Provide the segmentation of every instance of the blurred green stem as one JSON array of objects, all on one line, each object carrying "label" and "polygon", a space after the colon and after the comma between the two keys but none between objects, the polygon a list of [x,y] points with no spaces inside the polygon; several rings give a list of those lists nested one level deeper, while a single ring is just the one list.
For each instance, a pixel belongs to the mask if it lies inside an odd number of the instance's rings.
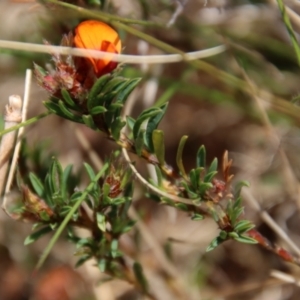
[{"label": "blurred green stem", "polygon": [[278,6],[281,12],[283,20],[284,23],[290,36],[297,58],[298,62],[299,67],[300,65],[300,48],[295,34],[292,26],[288,15],[286,12],[285,6],[282,0],[277,0]]},{"label": "blurred green stem", "polygon": [[48,111],[44,113],[43,113],[25,121],[25,122],[19,124],[6,129],[1,131],[0,133],[0,137],[1,137],[6,134],[13,131],[20,129],[22,127],[27,126],[34,123],[43,118],[53,113],[50,112]]}]

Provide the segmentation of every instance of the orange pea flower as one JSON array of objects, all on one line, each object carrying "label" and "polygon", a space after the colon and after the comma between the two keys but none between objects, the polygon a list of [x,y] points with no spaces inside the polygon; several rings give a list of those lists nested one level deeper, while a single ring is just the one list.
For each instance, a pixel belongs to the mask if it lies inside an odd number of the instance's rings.
[{"label": "orange pea flower", "polygon": [[[121,41],[117,32],[107,24],[94,20],[88,20],[79,24],[75,29],[74,44],[76,48],[90,49],[104,51],[110,53],[121,53]],[[97,77],[99,77],[105,74],[110,72],[116,68],[118,62],[111,61],[110,57],[106,58],[98,59],[91,57],[87,57],[82,61],[87,61],[92,64],[95,73]]]}]

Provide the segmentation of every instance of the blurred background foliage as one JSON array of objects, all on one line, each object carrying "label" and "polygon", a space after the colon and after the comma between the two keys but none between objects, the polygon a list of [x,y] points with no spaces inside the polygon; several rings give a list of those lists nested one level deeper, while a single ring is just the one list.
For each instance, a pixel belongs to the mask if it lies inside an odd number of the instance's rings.
[{"label": "blurred background foliage", "polygon": [[[184,152],[184,161],[187,171],[194,166],[197,149],[201,144],[205,145],[209,162],[216,156],[220,159],[226,149],[234,162],[235,179],[249,180],[252,191],[261,205],[300,247],[300,207],[299,180],[300,176],[299,83],[299,65],[288,34],[275,1],[217,0],[110,0],[70,0],[65,2],[83,7],[94,12],[101,10],[120,18],[146,21],[131,26],[185,52],[189,52],[225,44],[228,51],[204,60],[210,64],[261,89],[257,95],[230,84],[224,78],[188,63],[127,65],[124,73],[129,77],[141,76],[143,80],[138,89],[139,96],[132,113],[133,118],[161,97],[171,97],[168,111],[160,126],[165,133],[166,161],[175,167],[177,145],[182,135],[189,135]],[[274,255],[256,246],[227,242],[211,252],[205,254],[205,249],[217,232],[216,224],[209,219],[193,223],[185,213],[159,205],[143,196],[143,187],[136,188],[135,206],[158,244],[145,242],[142,229],[138,227],[121,239],[121,249],[142,264],[152,286],[158,291],[159,299],[180,299],[180,287],[175,287],[156,258],[156,246],[164,250],[179,276],[188,279],[191,298],[204,299],[299,299],[300,290],[297,284],[287,284],[269,276],[273,269],[289,273],[298,279],[300,275],[300,269],[284,263]],[[26,247],[22,244],[32,226],[11,220],[1,210],[0,215],[0,300],[53,299],[59,300],[76,299],[142,299],[129,284],[117,280],[106,282],[106,277],[91,265],[85,265],[74,271],[73,246],[62,240],[56,245],[42,271],[33,277],[32,270],[49,237],[44,237],[35,244]],[[102,136],[81,125],[75,125],[55,116],[50,116],[26,128],[27,145],[23,151],[31,154],[35,163],[21,162],[21,166],[42,174],[54,154],[64,166],[73,163],[75,171],[81,172],[84,162],[89,162],[89,155],[80,145],[74,132],[79,129],[87,138],[101,159],[107,157],[117,147]],[[1,0],[0,5],[0,39],[36,43],[46,40],[53,44],[59,44],[62,35],[73,29],[80,21],[90,17],[79,11],[60,7],[46,1]],[[0,91],[2,112],[10,94],[23,94],[25,68],[32,68],[32,62],[44,65],[50,62],[50,55],[0,49]],[[162,50],[120,29],[124,48],[123,54],[165,54]],[[49,96],[33,82],[29,110],[29,118],[45,111],[42,102]],[[259,230],[272,241],[285,246],[271,229],[261,221],[259,214],[246,203],[246,218],[254,222]],[[293,25],[297,38],[300,31],[300,1],[286,0],[285,4],[297,14]],[[148,177],[144,164],[137,159],[137,166],[144,176]],[[40,153],[33,150],[45,144]],[[270,126],[265,121],[266,115],[270,121]],[[274,133],[279,138],[274,144]],[[287,159],[283,161],[282,150]]]}]

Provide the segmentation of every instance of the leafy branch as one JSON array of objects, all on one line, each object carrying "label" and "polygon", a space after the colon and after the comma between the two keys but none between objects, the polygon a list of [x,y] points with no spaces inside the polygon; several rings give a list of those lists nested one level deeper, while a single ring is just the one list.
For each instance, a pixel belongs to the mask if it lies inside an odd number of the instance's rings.
[{"label": "leafy branch", "polygon": [[[247,185],[246,181],[238,183],[234,189],[232,185],[231,162],[226,151],[220,168],[216,158],[208,164],[205,146],[199,147],[193,169],[187,170],[183,162],[184,149],[188,136],[183,136],[179,142],[176,158],[176,167],[172,166],[166,161],[165,148],[165,133],[158,128],[168,108],[168,101],[178,88],[174,85],[154,106],[143,110],[136,119],[130,116],[123,117],[124,108],[131,93],[141,83],[141,78],[127,78],[122,75],[123,65],[112,71],[116,62],[107,60],[108,72],[98,78],[94,68],[101,66],[95,57],[82,58],[53,54],[54,67],[51,73],[35,64],[34,69],[38,83],[50,94],[49,99],[43,102],[48,112],[2,132],[0,135],[30,124],[50,114],[55,114],[71,122],[82,124],[95,131],[100,132],[110,141],[155,167],[157,180],[142,181],[146,189],[151,186],[146,194],[148,198],[182,211],[189,215],[192,221],[200,221],[207,217],[213,218],[219,229],[219,233],[206,248],[209,252],[228,240],[249,244],[258,243],[284,260],[300,266],[300,260],[284,249],[273,244],[260,234],[253,223],[245,218],[240,188]],[[78,176],[72,173],[72,165],[63,169],[59,161],[54,158],[44,177],[34,172],[20,172],[17,179],[19,189],[21,193],[21,202],[10,210],[11,216],[16,219],[31,221],[33,225],[33,233],[26,238],[25,245],[31,244],[47,233],[55,232],[37,264],[37,270],[41,267],[60,236],[66,231],[67,237],[76,246],[77,268],[88,260],[93,259],[100,271],[106,273],[111,277],[123,279],[134,285],[138,290],[155,300],[142,267],[138,262],[128,263],[120,246],[120,237],[134,227],[135,221],[129,217],[128,210],[132,204],[135,176],[142,178],[127,155],[124,163],[117,154],[112,154],[100,170],[95,170],[85,162],[84,167],[90,181],[82,191],[77,188]],[[141,25],[152,25],[148,22],[136,22],[102,13],[79,9],[82,13],[102,20],[139,37],[168,52],[179,54],[185,59],[185,53],[134,28],[123,23],[133,23]],[[195,60],[192,65],[245,92],[253,92],[248,83],[205,62]],[[281,99],[273,97],[274,103],[283,110],[290,110],[290,104],[283,104]],[[74,43],[73,35],[69,34],[63,38],[62,44],[71,47]],[[78,8],[70,4],[52,0],[44,1],[73,9]],[[76,232],[76,228],[85,228],[89,233],[89,237],[82,237]],[[127,126],[128,132],[123,131]]]}]

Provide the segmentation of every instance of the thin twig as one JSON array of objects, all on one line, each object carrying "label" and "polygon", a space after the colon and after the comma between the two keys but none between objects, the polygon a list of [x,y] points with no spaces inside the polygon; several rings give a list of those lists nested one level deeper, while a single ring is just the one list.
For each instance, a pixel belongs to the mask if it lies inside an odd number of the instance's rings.
[{"label": "thin twig", "polygon": [[[9,162],[10,157],[14,147],[15,141],[16,132],[12,131],[3,136],[0,147],[0,194],[2,194],[3,189],[7,173]],[[9,96],[9,104],[5,108],[6,110],[4,118],[5,124],[5,129],[8,129],[21,122],[22,118],[21,114],[22,106],[22,101],[20,96],[16,95]]]},{"label": "thin twig", "polygon": [[167,25],[167,27],[171,27],[176,21],[179,16],[183,11],[184,10],[184,6],[187,2],[189,0],[175,0],[176,8],[176,9],[172,16]]},{"label": "thin twig", "polygon": [[264,210],[263,210],[258,202],[252,194],[248,189],[244,188],[242,191],[242,195],[243,197],[252,207],[254,209],[258,212],[261,218],[278,236],[299,256],[300,256],[300,249],[282,229],[268,213]]},{"label": "thin twig", "polygon": [[10,132],[13,132],[20,129],[21,128],[29,125],[34,123],[47,116],[52,114],[52,112],[48,111],[43,113],[42,113],[25,121],[21,123],[19,123],[11,127],[9,127],[5,129],[0,132],[0,137],[4,136],[5,135]]},{"label": "thin twig", "polygon": [[270,276],[281,280],[282,281],[286,283],[291,283],[299,287],[300,287],[300,280],[295,278],[295,277],[289,274],[287,274],[283,272],[276,270],[271,270],[270,272]]},{"label": "thin twig", "polygon": [[[14,150],[13,156],[9,172],[8,177],[5,188],[5,192],[2,205],[3,209],[7,212],[6,206],[7,198],[7,194],[9,193],[14,176],[15,171],[18,158],[21,145],[21,138],[24,132],[24,127],[22,127],[18,130],[17,141]],[[29,104],[29,99],[32,75],[32,71],[29,69],[26,70],[25,83],[24,94],[22,112],[22,117],[21,121],[23,122],[26,120],[28,104]]]},{"label": "thin twig", "polygon": [[164,197],[174,201],[175,202],[184,203],[189,205],[193,204],[192,200],[187,198],[183,198],[163,191],[150,184],[146,179],[144,179],[142,175],[138,172],[130,158],[128,154],[128,151],[124,148],[122,148],[122,153],[125,159],[129,165],[133,173],[138,180],[147,188],[152,192],[157,195],[161,197]]},{"label": "thin twig", "polygon": [[68,47],[49,45],[19,42],[12,41],[0,40],[0,48],[14,50],[19,50],[27,52],[31,52],[66,55],[85,57],[104,58],[108,60],[125,63],[136,64],[144,64],[142,63],[154,64],[173,63],[183,61],[190,61],[204,58],[214,56],[226,51],[226,47],[222,45],[202,50],[191,52],[185,53],[184,56],[180,54],[149,55],[138,56],[136,55],[116,54],[98,50],[94,50],[74,48]]}]

